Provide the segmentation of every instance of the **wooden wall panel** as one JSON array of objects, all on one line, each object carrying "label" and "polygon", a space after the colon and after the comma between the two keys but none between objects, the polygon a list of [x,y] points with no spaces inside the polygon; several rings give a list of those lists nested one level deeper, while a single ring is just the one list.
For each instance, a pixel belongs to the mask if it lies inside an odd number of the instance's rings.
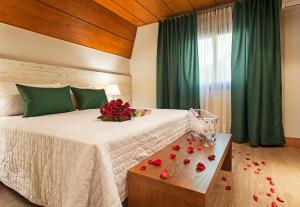
[{"label": "wooden wall panel", "polygon": [[113,74],[105,72],[100,72],[71,68],[62,67],[50,65],[32,63],[28,62],[19,61],[4,59],[0,59],[0,82],[21,83],[25,84],[32,83],[39,84],[60,83],[64,85],[70,85],[80,87],[89,87],[104,88],[110,84],[118,84],[121,94],[120,98],[127,101],[131,101],[131,77],[126,75],[121,75]]},{"label": "wooden wall panel", "polygon": [[[106,52],[130,58],[133,46],[133,41],[117,35],[109,31],[100,28],[88,22],[49,6],[36,0],[0,0],[0,21],[8,24],[33,31],[39,33],[85,46]],[[56,2],[51,0],[51,3]],[[116,32],[118,29],[115,29]]]}]

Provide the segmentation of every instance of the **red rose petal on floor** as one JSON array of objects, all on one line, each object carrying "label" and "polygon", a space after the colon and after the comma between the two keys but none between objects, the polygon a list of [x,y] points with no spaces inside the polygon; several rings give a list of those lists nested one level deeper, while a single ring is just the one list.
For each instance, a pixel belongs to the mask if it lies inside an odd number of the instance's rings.
[{"label": "red rose petal on floor", "polygon": [[160,175],[160,178],[165,179],[167,179],[169,177],[169,173],[168,170],[163,170]]},{"label": "red rose petal on floor", "polygon": [[247,167],[251,167],[251,165],[249,164],[247,164]]},{"label": "red rose petal on floor", "polygon": [[273,193],[275,193],[275,189],[274,188],[270,188],[270,192]]},{"label": "red rose petal on floor", "polygon": [[260,172],[258,171],[254,171],[255,174],[260,174]]},{"label": "red rose petal on floor", "polygon": [[193,146],[189,146],[189,148],[188,146],[186,151],[191,154],[194,152],[194,147]]},{"label": "red rose petal on floor", "polygon": [[274,200],[271,204],[271,207],[278,207],[278,206],[275,202]]},{"label": "red rose petal on floor", "polygon": [[248,169],[245,167],[242,169],[246,171]]},{"label": "red rose petal on floor", "polygon": [[257,171],[261,171],[261,169],[259,168],[257,168]]},{"label": "red rose petal on floor", "polygon": [[262,166],[263,165],[266,165],[265,161],[261,161]]},{"label": "red rose petal on floor", "polygon": [[272,178],[268,176],[267,178],[266,176],[266,180],[271,181],[272,179]]},{"label": "red rose petal on floor", "polygon": [[277,201],[282,202],[284,202],[284,200],[283,200],[279,197],[277,195]]},{"label": "red rose petal on floor", "polygon": [[170,159],[175,159],[176,158],[176,154],[172,153],[169,154]]},{"label": "red rose petal on floor", "polygon": [[225,188],[225,190],[231,190],[231,186],[227,185]]},{"label": "red rose petal on floor", "polygon": [[266,193],[267,196],[270,197],[271,197],[271,194],[270,193]]},{"label": "red rose petal on floor", "polygon": [[196,167],[197,167],[197,170],[202,171],[204,171],[206,168],[204,164],[200,162],[199,162]]},{"label": "red rose petal on floor", "polygon": [[259,166],[259,163],[255,162],[251,162],[256,166]]},{"label": "red rose petal on floor", "polygon": [[253,197],[254,201],[258,201],[258,197],[255,195],[253,195]]},{"label": "red rose petal on floor", "polygon": [[153,164],[153,160],[148,160],[148,164]]},{"label": "red rose petal on floor", "polygon": [[156,166],[160,166],[162,163],[163,162],[159,159],[157,159],[151,163]]},{"label": "red rose petal on floor", "polygon": [[227,178],[223,176],[221,179],[221,180],[226,182],[227,180]]},{"label": "red rose petal on floor", "polygon": [[190,159],[185,159],[184,158],[183,163],[186,164],[190,163]]},{"label": "red rose petal on floor", "polygon": [[146,166],[141,166],[139,170],[142,171],[146,170]]},{"label": "red rose petal on floor", "polygon": [[245,158],[246,160],[250,160],[250,158]]},{"label": "red rose petal on floor", "polygon": [[210,155],[209,157],[208,155],[208,160],[212,161],[215,160],[216,156],[214,155]]},{"label": "red rose petal on floor", "polygon": [[172,148],[172,150],[179,151],[180,150],[180,146],[178,145],[173,145]]},{"label": "red rose petal on floor", "polygon": [[202,150],[202,145],[198,145],[197,149],[200,151]]},{"label": "red rose petal on floor", "polygon": [[271,181],[270,180],[270,185],[274,186],[275,184]]}]

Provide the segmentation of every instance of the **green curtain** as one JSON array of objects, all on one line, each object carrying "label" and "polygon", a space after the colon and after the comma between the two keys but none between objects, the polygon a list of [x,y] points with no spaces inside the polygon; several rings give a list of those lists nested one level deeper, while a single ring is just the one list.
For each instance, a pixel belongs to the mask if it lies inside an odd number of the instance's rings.
[{"label": "green curtain", "polygon": [[190,14],[165,20],[159,23],[159,25],[157,55],[157,107],[160,108],[183,109],[189,109],[190,107],[199,108],[200,103],[199,96],[199,70],[197,36],[197,18],[196,14]]},{"label": "green curtain", "polygon": [[247,0],[234,4],[233,13],[233,30],[232,53],[232,132],[234,141],[239,142],[249,142],[251,146],[266,146],[271,145],[280,146],[284,144],[284,136],[282,122],[281,64],[280,43],[280,10],[281,2],[278,0]]}]

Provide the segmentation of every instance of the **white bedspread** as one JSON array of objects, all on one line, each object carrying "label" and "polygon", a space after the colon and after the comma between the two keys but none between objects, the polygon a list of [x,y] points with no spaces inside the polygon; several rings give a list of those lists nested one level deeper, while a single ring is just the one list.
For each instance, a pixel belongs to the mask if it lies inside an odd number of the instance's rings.
[{"label": "white bedspread", "polygon": [[190,130],[190,121],[186,111],[176,110],[153,110],[152,114],[147,116],[134,118],[130,121],[114,123],[97,120],[98,110],[85,110],[54,115],[50,115],[32,118],[12,117],[0,118],[0,180],[5,184],[15,190],[34,203],[44,206],[59,207],[122,207],[121,202],[127,197],[127,170],[141,160],[152,154]]}]

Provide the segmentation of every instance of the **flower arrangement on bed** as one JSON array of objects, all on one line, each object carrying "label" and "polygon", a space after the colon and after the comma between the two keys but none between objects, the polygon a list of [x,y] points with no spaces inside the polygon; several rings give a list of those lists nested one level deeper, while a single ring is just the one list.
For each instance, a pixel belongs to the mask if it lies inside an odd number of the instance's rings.
[{"label": "flower arrangement on bed", "polygon": [[124,102],[120,99],[116,99],[118,100],[113,100],[103,106],[100,110],[101,116],[98,117],[98,119],[100,119],[104,121],[113,121],[120,122],[128,120],[131,120],[132,114],[132,108],[131,110],[130,105],[128,102]]}]

